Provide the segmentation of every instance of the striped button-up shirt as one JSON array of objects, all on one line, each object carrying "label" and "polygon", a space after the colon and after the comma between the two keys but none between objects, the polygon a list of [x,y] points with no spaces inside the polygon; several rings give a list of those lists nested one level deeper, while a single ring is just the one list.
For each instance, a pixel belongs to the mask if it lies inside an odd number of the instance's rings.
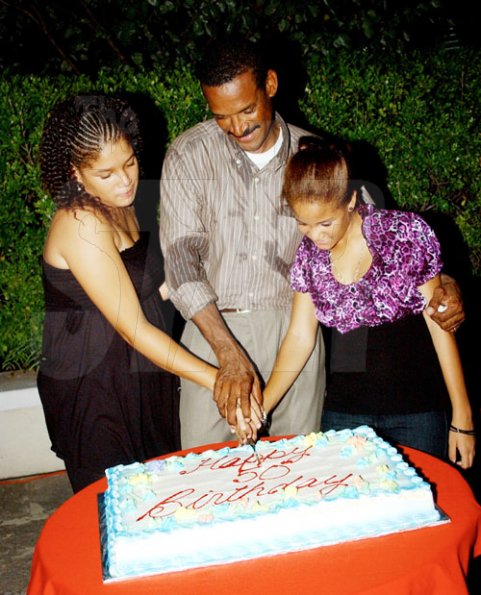
[{"label": "striped button-up shirt", "polygon": [[283,144],[276,156],[260,171],[232,139],[212,120],[200,123],[178,137],[169,148],[164,162],[161,183],[160,236],[165,263],[166,279],[172,301],[184,318],[189,319],[208,304],[216,302],[219,309],[232,308],[256,310],[289,309],[292,297],[289,279],[289,271],[301,238],[294,219],[280,197],[284,168],[289,156],[296,151],[299,138],[308,132],[286,123],[276,114],[283,133]]}]

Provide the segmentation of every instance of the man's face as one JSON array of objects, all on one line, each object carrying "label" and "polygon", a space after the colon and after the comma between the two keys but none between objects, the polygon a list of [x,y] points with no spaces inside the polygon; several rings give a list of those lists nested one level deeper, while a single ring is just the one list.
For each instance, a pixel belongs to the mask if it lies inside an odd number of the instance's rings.
[{"label": "man's face", "polygon": [[249,70],[237,76],[229,82],[219,86],[203,86],[203,92],[210,109],[218,125],[245,151],[261,153],[269,149],[274,145],[277,138],[278,132],[274,125],[272,99],[277,90],[277,74],[269,69],[265,85],[261,88],[257,86],[253,70]]}]

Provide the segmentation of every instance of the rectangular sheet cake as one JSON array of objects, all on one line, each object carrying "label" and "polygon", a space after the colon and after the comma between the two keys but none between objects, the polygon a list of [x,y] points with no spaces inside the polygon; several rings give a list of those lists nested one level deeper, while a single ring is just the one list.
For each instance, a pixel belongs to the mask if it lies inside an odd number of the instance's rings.
[{"label": "rectangular sheet cake", "polygon": [[250,446],[208,451],[183,457],[173,456],[141,464],[121,465],[107,470],[108,486],[102,505],[102,538],[105,580],[109,580],[182,570],[195,567],[227,563],[343,542],[426,526],[446,519],[436,507],[430,486],[402,457],[400,453],[365,425],[354,430],[330,431],[271,442],[262,441],[257,444],[258,459]]}]

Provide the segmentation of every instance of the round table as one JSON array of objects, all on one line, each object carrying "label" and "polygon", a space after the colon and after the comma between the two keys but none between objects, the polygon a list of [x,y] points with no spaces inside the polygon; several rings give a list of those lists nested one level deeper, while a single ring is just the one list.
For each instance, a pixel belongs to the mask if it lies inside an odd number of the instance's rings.
[{"label": "round table", "polygon": [[[254,560],[103,584],[102,579],[97,498],[106,488],[106,479],[101,480],[89,486],[69,499],[47,520],[35,549],[28,595],[150,595],[162,593],[181,595],[292,594],[298,592],[305,594],[316,593],[339,595],[355,594],[384,595],[424,595],[428,593],[455,595],[468,594],[465,579],[470,558],[481,554],[481,508],[477,503],[470,488],[458,470],[434,457],[413,449],[400,447],[405,456],[433,486],[438,506],[450,517],[451,522],[415,530],[298,552],[260,558]],[[235,445],[231,442],[195,448],[193,452]]]}]

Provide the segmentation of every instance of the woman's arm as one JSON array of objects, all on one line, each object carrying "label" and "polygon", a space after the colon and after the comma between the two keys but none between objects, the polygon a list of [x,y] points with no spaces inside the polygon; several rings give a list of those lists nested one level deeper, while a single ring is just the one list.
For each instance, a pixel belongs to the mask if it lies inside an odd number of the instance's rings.
[{"label": "woman's arm", "polygon": [[[272,371],[263,392],[263,409],[266,414],[271,412],[289,389],[305,365],[314,348],[318,329],[318,322],[315,316],[315,309],[309,294],[295,292],[293,300],[289,326],[280,348]],[[252,421],[246,425],[241,409],[237,406],[236,411],[237,424],[231,430],[236,432],[240,444],[256,440],[259,424],[255,425]]]},{"label": "woman's arm", "polygon": [[267,413],[273,410],[294,382],[309,358],[314,348],[319,325],[315,315],[315,309],[309,293],[296,292],[294,295],[289,326],[277,356],[275,364],[264,390],[264,408]]},{"label": "woman's arm", "polygon": [[216,373],[215,368],[200,360],[182,348],[165,333],[153,325],[145,318],[137,294],[114,241],[114,233],[111,227],[91,212],[78,210],[76,214],[72,212],[66,212],[61,216],[54,232],[50,234],[49,242],[54,242],[56,251],[60,254],[79,283],[93,302],[124,340],[159,367],[182,377],[198,383],[209,389],[213,389]]},{"label": "woman's arm", "polygon": [[[452,425],[463,430],[470,430],[474,428],[471,408],[465,384],[461,361],[455,337],[447,331],[443,331],[430,317],[425,310],[423,314],[435,348],[452,405]],[[449,436],[449,459],[456,463],[457,451],[461,457],[459,463],[462,468],[472,467],[475,451],[475,437],[464,434],[450,431]],[[437,276],[418,288],[428,303],[441,279]]]}]

